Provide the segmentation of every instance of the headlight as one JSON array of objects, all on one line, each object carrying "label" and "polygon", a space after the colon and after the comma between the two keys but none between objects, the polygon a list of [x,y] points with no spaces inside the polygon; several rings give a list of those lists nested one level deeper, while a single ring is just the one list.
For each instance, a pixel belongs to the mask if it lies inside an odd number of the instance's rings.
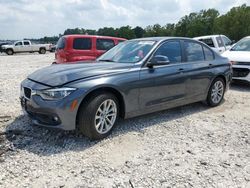
[{"label": "headlight", "polygon": [[43,99],[48,100],[56,100],[61,99],[67,96],[71,93],[77,89],[75,88],[57,88],[53,89],[49,89],[47,90],[36,91],[36,94],[41,96]]}]

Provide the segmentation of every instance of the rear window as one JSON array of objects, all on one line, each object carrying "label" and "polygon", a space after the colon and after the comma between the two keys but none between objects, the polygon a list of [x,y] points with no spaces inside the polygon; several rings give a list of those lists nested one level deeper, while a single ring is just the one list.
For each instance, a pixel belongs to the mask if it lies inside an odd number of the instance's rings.
[{"label": "rear window", "polygon": [[209,38],[205,39],[200,39],[198,40],[206,44],[211,47],[215,47],[213,42],[212,38]]},{"label": "rear window", "polygon": [[56,49],[64,49],[65,47],[65,39],[66,38],[62,37],[58,40],[56,47]]},{"label": "rear window", "polygon": [[97,50],[108,50],[115,46],[115,44],[113,40],[111,39],[97,39],[96,42],[96,46]]},{"label": "rear window", "polygon": [[73,42],[73,49],[82,50],[90,50],[92,46],[92,42],[90,38],[75,38]]}]

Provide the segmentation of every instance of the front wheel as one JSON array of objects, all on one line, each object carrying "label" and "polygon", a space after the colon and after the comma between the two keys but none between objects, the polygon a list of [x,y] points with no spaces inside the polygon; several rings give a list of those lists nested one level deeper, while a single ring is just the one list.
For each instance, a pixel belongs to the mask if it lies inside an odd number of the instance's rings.
[{"label": "front wheel", "polygon": [[222,101],[224,96],[225,90],[225,83],[223,79],[221,78],[216,78],[211,85],[208,93],[207,100],[207,104],[210,106],[215,107],[213,106],[218,106]]},{"label": "front wheel", "polygon": [[83,104],[82,105],[78,114],[78,127],[81,133],[82,133],[91,139],[100,139],[105,137],[109,135],[111,132],[115,124],[118,117],[119,108],[119,104],[117,99],[113,94],[109,93],[104,93],[96,95],[95,96],[91,98]]},{"label": "front wheel", "polygon": [[12,49],[7,49],[6,51],[7,55],[13,55],[14,53]]}]

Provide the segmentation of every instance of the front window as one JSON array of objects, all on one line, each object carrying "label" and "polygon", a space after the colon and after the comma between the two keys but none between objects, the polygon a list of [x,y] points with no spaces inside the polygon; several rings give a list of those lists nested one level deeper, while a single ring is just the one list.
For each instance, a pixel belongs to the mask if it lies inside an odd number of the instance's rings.
[{"label": "front window", "polygon": [[234,45],[231,49],[231,51],[250,51],[250,38],[245,38],[241,40]]},{"label": "front window", "polygon": [[22,42],[18,42],[14,45],[17,46],[22,46]]},{"label": "front window", "polygon": [[154,55],[157,56],[162,56],[166,57],[169,61],[170,63],[174,63],[181,62],[182,59],[181,54],[181,47],[180,42],[176,41],[170,41],[168,42],[167,42],[161,45],[157,50]]},{"label": "front window", "polygon": [[107,52],[97,59],[99,61],[105,61],[123,63],[135,63],[140,61],[147,55],[154,45],[155,43],[155,41],[149,40],[135,40],[133,41],[128,41],[120,43]]}]

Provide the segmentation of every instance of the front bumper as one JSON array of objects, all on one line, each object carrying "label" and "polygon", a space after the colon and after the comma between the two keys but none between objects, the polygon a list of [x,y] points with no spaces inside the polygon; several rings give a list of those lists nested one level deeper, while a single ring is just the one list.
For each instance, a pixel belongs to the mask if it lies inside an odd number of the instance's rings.
[{"label": "front bumper", "polygon": [[233,65],[233,79],[236,80],[240,80],[250,82],[250,65]]},{"label": "front bumper", "polygon": [[[46,127],[55,128],[66,130],[72,130],[76,129],[76,118],[78,109],[81,101],[83,97],[83,92],[80,88],[63,99],[55,101],[50,101],[42,99],[39,95],[28,95],[27,91],[25,92],[21,92],[20,99],[22,108],[24,112],[28,114],[28,115],[32,120],[33,124]],[[42,85],[31,81],[26,79],[26,80],[22,82],[21,87],[30,89],[31,94],[33,90],[44,89],[48,89],[48,87]],[[77,101],[76,105],[72,108],[73,101]]]}]

